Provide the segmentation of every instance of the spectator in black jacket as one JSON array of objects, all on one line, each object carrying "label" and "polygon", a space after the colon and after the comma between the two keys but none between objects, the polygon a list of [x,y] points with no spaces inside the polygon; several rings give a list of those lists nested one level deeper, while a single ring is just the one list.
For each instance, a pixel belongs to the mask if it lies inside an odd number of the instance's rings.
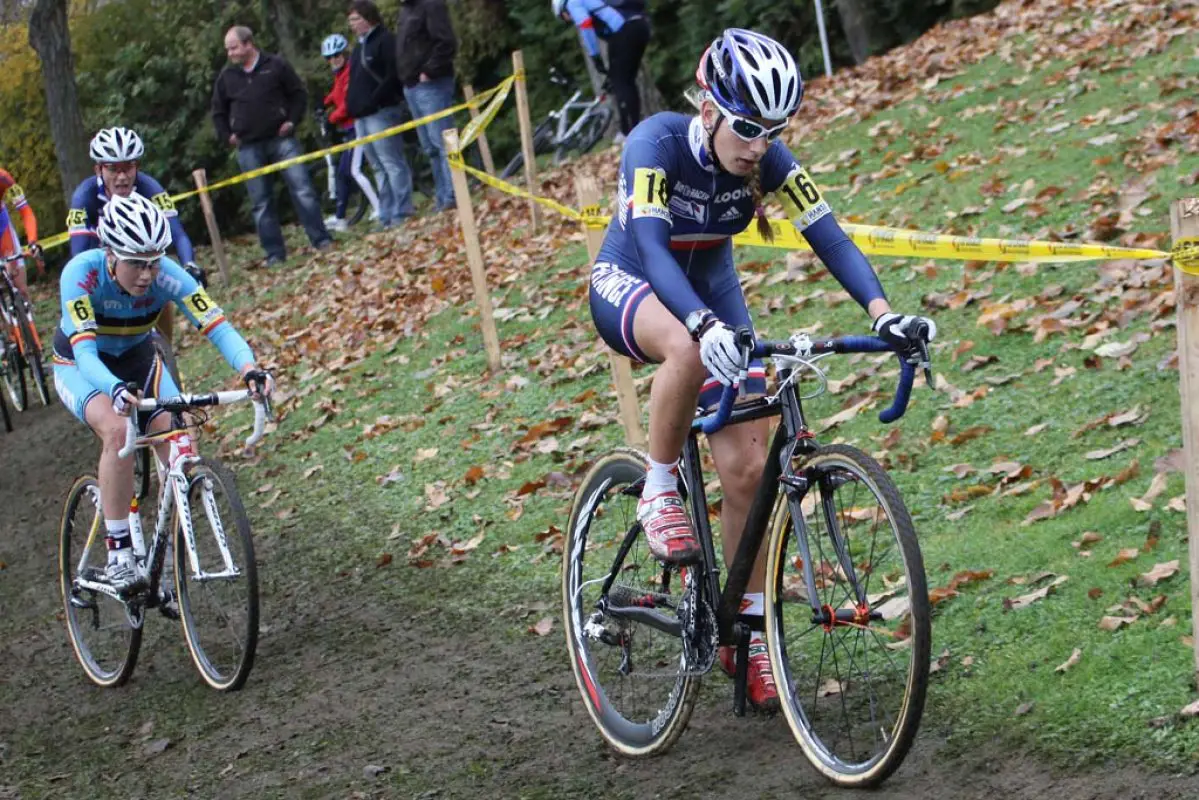
[{"label": "spectator in black jacket", "polygon": [[[451,106],[453,102],[455,85],[453,62],[457,49],[457,42],[445,0],[402,0],[396,36],[396,59],[398,76],[404,86],[404,94],[413,117],[417,119],[437,113]],[[453,207],[455,202],[449,166],[443,148],[442,132],[453,126],[453,117],[447,116],[417,128],[421,143],[432,164],[435,184],[436,206],[438,211]]]},{"label": "spectator in black jacket", "polygon": [[[224,45],[230,63],[217,76],[213,91],[212,116],[218,138],[237,149],[237,161],[244,172],[301,155],[303,151],[293,134],[306,112],[307,93],[296,72],[282,57],[260,51],[254,44],[252,30],[236,25],[225,34]],[[282,231],[272,200],[273,174],[247,180],[259,237],[269,266],[286,260],[286,247]],[[295,209],[312,245],[318,249],[330,247],[331,240],[323,221],[318,200],[305,165],[299,163],[282,171]]]},{"label": "spectator in black jacket", "polygon": [[[347,111],[355,120],[356,138],[362,138],[400,124],[403,120],[401,88],[396,72],[394,36],[383,25],[377,6],[370,0],[353,0],[348,6],[347,23],[359,40],[350,57],[350,77],[347,95]],[[380,222],[385,228],[402,222],[414,213],[412,202],[412,175],[404,154],[400,137],[393,136],[364,144],[364,150],[379,180]]]}]

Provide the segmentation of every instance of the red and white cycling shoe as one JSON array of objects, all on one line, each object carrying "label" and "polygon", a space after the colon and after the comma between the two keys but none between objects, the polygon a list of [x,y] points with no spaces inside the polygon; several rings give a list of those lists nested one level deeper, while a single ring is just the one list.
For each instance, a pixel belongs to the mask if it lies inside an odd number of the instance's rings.
[{"label": "red and white cycling shoe", "polygon": [[[760,712],[773,713],[780,709],[780,702],[767,648],[765,641],[759,639],[751,642],[748,649],[747,698],[754,709]],[[736,648],[732,646],[724,646],[719,649],[719,659],[722,669],[732,678],[735,674],[735,658]]]},{"label": "red and white cycling shoe", "polygon": [[686,564],[698,562],[701,554],[699,543],[686,512],[682,499],[677,491],[667,491],[650,498],[641,498],[637,508],[637,518],[645,533],[651,554],[662,562],[669,564]]}]

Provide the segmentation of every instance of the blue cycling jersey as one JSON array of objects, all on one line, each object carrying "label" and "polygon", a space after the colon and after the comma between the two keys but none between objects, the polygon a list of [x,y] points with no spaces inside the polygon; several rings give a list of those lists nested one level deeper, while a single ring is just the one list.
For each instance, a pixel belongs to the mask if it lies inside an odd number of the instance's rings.
[{"label": "blue cycling jersey", "polygon": [[60,296],[62,316],[55,338],[54,351],[57,360],[74,363],[94,388],[111,396],[115,386],[122,383],[99,358],[101,353],[118,357],[147,339],[164,305],[172,301],[179,305],[190,322],[216,345],[228,363],[237,371],[254,361],[251,349],[200,285],[174,260],[164,256],[156,279],[145,295],[131,296],[119,286],[108,270],[106,251],[89,250],[68,261],[60,277]]},{"label": "blue cycling jersey", "polygon": [[[108,200],[103,183],[98,176],[83,180],[74,192],[67,218],[67,227],[70,240],[70,254],[74,256],[100,245],[96,232],[100,211]],[[172,235],[172,244],[181,262],[188,263],[195,261],[194,248],[182,225],[171,197],[156,179],[140,171],[134,181],[134,192],[154,202],[168,219]]]},{"label": "blue cycling jersey", "polygon": [[606,39],[619,30],[625,24],[625,15],[600,0],[567,0],[565,9],[578,29],[588,55],[594,58],[600,54],[597,38],[597,34]]},{"label": "blue cycling jersey", "polygon": [[[661,302],[682,322],[691,312],[706,308],[693,286],[706,284],[729,263],[732,236],[748,228],[755,211],[751,190],[745,179],[720,170],[712,162],[706,150],[706,135],[699,118],[665,111],[647,118],[634,128],[625,142],[620,169],[618,213],[610,223],[597,261],[617,264],[624,271],[646,279]],[[860,249],[845,235],[811,178],[781,141],[774,141],[760,161],[760,186],[764,194],[776,192],[790,218],[831,272],[858,303],[865,307],[873,300],[886,297],[876,275]]]}]

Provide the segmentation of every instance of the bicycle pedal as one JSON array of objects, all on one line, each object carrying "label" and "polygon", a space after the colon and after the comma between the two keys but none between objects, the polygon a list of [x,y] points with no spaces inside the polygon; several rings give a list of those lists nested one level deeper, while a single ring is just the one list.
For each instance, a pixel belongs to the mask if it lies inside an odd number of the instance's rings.
[{"label": "bicycle pedal", "polygon": [[85,610],[93,610],[97,607],[94,601],[86,599],[79,595],[77,590],[73,589],[70,594],[69,601],[73,608]]}]

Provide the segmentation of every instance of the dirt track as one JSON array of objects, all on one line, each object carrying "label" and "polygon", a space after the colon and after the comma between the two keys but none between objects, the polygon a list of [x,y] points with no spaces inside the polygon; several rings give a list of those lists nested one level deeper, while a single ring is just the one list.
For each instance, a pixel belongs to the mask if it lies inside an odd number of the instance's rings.
[{"label": "dirt track", "polygon": [[[468,632],[443,630],[433,614],[414,615],[392,599],[379,574],[351,580],[335,577],[335,565],[298,575],[284,570],[288,548],[302,547],[299,537],[259,543],[265,608],[258,662],[245,691],[224,697],[204,689],[195,677],[175,626],[152,615],[136,675],[124,689],[104,691],[89,685],[73,658],[59,615],[55,565],[59,503],[72,478],[94,466],[93,441],[59,406],[18,414],[15,433],[0,437],[0,505],[5,519],[0,541],[0,668],[0,798],[67,797],[658,797],[953,798],[1156,799],[1199,797],[1199,778],[1147,775],[1130,768],[1063,773],[1039,764],[1034,754],[1004,752],[989,746],[966,758],[949,759],[935,733],[926,733],[904,766],[879,792],[863,793],[833,790],[807,767],[781,719],[732,718],[729,692],[721,679],[710,680],[689,729],[671,754],[648,762],[621,762],[605,752],[581,707],[557,635],[539,639],[514,634],[511,621],[498,616]],[[387,768],[373,778],[366,775],[368,764]]]}]

